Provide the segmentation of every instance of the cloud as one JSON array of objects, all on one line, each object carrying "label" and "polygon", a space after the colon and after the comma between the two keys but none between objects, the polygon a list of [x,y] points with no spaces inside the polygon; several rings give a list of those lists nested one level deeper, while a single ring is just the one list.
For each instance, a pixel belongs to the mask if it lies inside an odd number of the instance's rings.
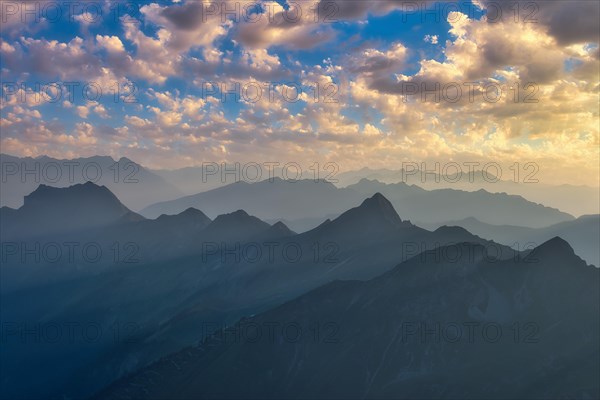
[{"label": "cloud", "polygon": [[439,39],[437,35],[426,35],[425,34],[424,41],[433,44],[438,44],[438,39]]},{"label": "cloud", "polygon": [[273,46],[280,46],[297,49],[308,49],[329,41],[335,37],[335,33],[331,26],[327,24],[317,23],[307,15],[306,3],[291,3],[288,9],[273,1],[263,2],[263,12],[258,12],[250,19],[243,19],[237,24],[234,39],[246,46],[252,48],[269,48]]},{"label": "cloud", "polygon": [[600,3],[596,1],[579,0],[567,1],[543,1],[537,2],[505,0],[480,0],[481,6],[489,12],[493,20],[504,21],[515,19],[522,23],[541,25],[559,44],[564,45],[579,43],[598,43],[600,28]]},{"label": "cloud", "polygon": [[[198,121],[205,117],[204,109],[208,104],[205,99],[189,95],[181,99],[178,93],[172,93],[168,91],[160,92],[151,89],[148,93],[150,97],[156,100],[161,107],[151,106],[147,108],[155,114],[158,125],[162,127],[172,127],[184,121],[185,118]],[[146,120],[135,117],[128,117],[134,126],[141,127],[147,126]]]},{"label": "cloud", "polygon": [[251,49],[244,52],[241,58],[249,67],[253,69],[267,74],[272,72],[278,69],[281,65],[278,55],[270,55],[266,49]]},{"label": "cloud", "polygon": [[[387,0],[371,1],[350,1],[338,0],[334,1],[322,0],[318,4],[319,16],[321,20],[327,17],[332,20],[359,20],[371,15],[381,16],[395,10],[407,10],[415,3],[408,1]],[[421,4],[423,7],[428,2],[426,1]]]},{"label": "cloud", "polygon": [[20,73],[37,74],[51,78],[59,78],[63,80],[72,80],[78,78],[91,78],[101,75],[101,66],[98,58],[88,52],[89,43],[77,36],[68,42],[62,42],[55,40],[37,39],[21,37],[19,41],[7,46],[2,46],[3,61],[12,73]]},{"label": "cloud", "polygon": [[110,53],[122,54],[126,51],[122,42],[118,36],[96,35],[96,41],[100,47],[106,49]]},{"label": "cloud", "polygon": [[78,114],[80,118],[87,119],[88,116],[90,111],[88,107],[86,106],[77,106],[76,108],[77,114]]},{"label": "cloud", "polygon": [[[222,14],[238,3],[225,0],[208,4],[194,1],[144,4],[136,21],[124,20],[114,29],[84,23],[82,14],[70,39],[49,29],[41,35],[24,26],[3,32],[0,48],[4,75],[17,82],[31,79],[100,82],[107,88],[116,82],[141,81],[138,105],[118,107],[79,99],[56,103],[56,117],[48,98],[28,90],[25,102],[18,99],[22,91],[3,103],[1,143],[4,151],[25,155],[49,154],[63,157],[99,153],[155,160],[155,167],[178,167],[205,161],[273,160],[299,153],[298,158],[337,162],[346,168],[370,166],[394,167],[403,160],[489,160],[506,162],[543,160],[554,173],[566,175],[559,167],[568,164],[570,171],[594,169],[587,164],[598,164],[598,84],[600,64],[597,2],[540,2],[534,10],[537,22],[525,23],[531,2],[520,3],[519,20],[514,21],[514,2],[480,0],[476,3],[492,12],[494,4],[501,5],[504,19],[469,19],[464,13],[452,12],[447,21],[448,32],[435,31],[435,35],[416,29],[409,36],[382,35],[363,40],[375,17],[411,10],[415,2],[389,1],[323,1],[316,4],[266,1],[246,18]],[[256,102],[243,99],[235,105],[222,103],[220,93],[205,95],[200,93],[205,82],[215,81],[230,89],[235,83],[265,86],[278,81],[271,98],[264,93]],[[446,101],[443,85],[457,82],[464,91],[457,102]],[[506,86],[499,102],[486,101],[486,87]],[[286,101],[284,94],[293,94],[298,84],[304,90],[295,102]],[[304,18],[294,19],[295,6],[301,4]],[[464,83],[474,83],[472,100]],[[533,95],[537,104],[523,101]],[[421,8],[432,3],[416,2]],[[315,84],[320,90],[315,101]],[[317,20],[309,8],[318,11]]]},{"label": "cloud", "polygon": [[390,45],[387,50],[382,50],[371,48],[361,50],[354,54],[346,60],[345,65],[349,71],[356,73],[361,73],[370,75],[388,73],[398,71],[405,65],[408,49],[401,43],[397,42]]},{"label": "cloud", "polygon": [[216,39],[225,35],[231,25],[230,21],[225,23],[219,15],[207,15],[205,11],[206,2],[189,1],[183,4],[177,4],[162,7],[155,3],[141,7],[140,12],[144,15],[145,20],[161,27],[158,33],[163,45],[168,49],[170,54],[184,53],[193,48],[202,47],[210,47]]},{"label": "cloud", "polygon": [[[378,75],[371,80],[371,87],[383,93],[404,95],[409,94],[416,95],[421,94],[423,89],[431,90],[438,87],[437,91],[442,90],[445,85],[479,83],[484,85],[497,83],[508,77],[514,82],[524,85],[529,84],[541,85],[553,82],[564,75],[564,62],[570,57],[560,46],[537,25],[505,22],[491,24],[484,20],[472,20],[463,14],[453,12],[447,17],[450,24],[449,32],[455,39],[446,43],[445,53],[446,58],[443,62],[432,59],[423,59],[419,62],[420,70],[414,75],[397,74],[395,78],[384,75]],[[476,94],[481,95],[481,91],[477,89]]]}]

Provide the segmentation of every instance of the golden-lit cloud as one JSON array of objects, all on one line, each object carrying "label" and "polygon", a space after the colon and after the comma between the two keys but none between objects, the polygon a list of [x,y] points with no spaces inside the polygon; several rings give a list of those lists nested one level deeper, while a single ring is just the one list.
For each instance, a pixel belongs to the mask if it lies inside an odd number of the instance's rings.
[{"label": "golden-lit cloud", "polygon": [[[336,162],[343,168],[377,167],[396,168],[406,161],[470,161],[512,163],[536,162],[543,166],[539,174],[549,183],[566,182],[599,185],[599,72],[598,21],[591,17],[598,6],[584,2],[575,7],[562,2],[541,5],[534,24],[510,17],[497,21],[453,11],[441,22],[446,32],[419,31],[411,41],[401,35],[364,41],[356,39],[360,34],[341,40],[344,25],[367,25],[380,16],[392,15],[402,22],[405,3],[392,1],[338,3],[338,24],[308,18],[289,20],[295,6],[265,1],[263,10],[255,10],[254,21],[228,19],[208,11],[197,1],[166,5],[150,3],[140,7],[139,21],[118,21],[119,31],[97,33],[98,27],[89,26],[69,39],[40,36],[28,28],[11,26],[11,34],[0,41],[3,70],[20,82],[32,73],[50,79],[96,81],[107,87],[134,81],[143,83],[135,104],[61,101],[55,105],[74,119],[63,121],[46,108],[50,102],[44,97],[17,102],[21,89],[2,105],[3,151],[19,155],[48,154],[52,156],[106,154],[148,159],[151,167],[181,167],[206,161],[241,161],[290,160]],[[204,93],[208,81],[218,82],[223,88],[246,88],[237,101],[218,92]],[[477,8],[510,7],[506,2],[475,1]]]}]

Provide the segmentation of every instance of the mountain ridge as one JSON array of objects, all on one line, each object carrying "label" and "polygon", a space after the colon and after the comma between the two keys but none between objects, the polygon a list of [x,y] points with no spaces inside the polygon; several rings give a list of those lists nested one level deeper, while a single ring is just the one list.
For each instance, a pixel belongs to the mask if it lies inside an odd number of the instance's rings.
[{"label": "mountain ridge", "polygon": [[[483,256],[471,258],[470,254],[482,252],[483,246],[465,243],[460,262],[436,261],[430,257],[414,257],[399,264],[387,273],[367,281],[337,280],[327,283],[275,308],[239,321],[192,346],[170,355],[129,376],[120,379],[96,394],[95,399],[117,399],[130,398],[159,399],[168,394],[175,398],[252,398],[265,396],[264,388],[269,387],[269,397],[381,398],[422,398],[457,397],[475,399],[491,397],[516,398],[524,392],[534,398],[552,397],[557,387],[568,388],[569,376],[577,376],[579,385],[573,392],[576,397],[594,396],[600,392],[596,376],[600,371],[598,361],[590,363],[590,353],[598,354],[599,313],[598,300],[599,269],[587,268],[567,249],[563,240],[554,238],[538,247],[558,245],[561,257],[544,256],[538,268],[525,268],[521,261],[513,259],[490,263]],[[272,339],[226,341],[251,326],[258,327],[274,321],[283,326],[294,324],[305,333],[317,321],[328,327],[318,341],[311,336],[287,341],[283,332],[276,331]],[[481,329],[489,324],[509,333],[495,338],[483,334]],[[438,385],[423,385],[423,367],[427,377],[434,376]],[[509,334],[515,325],[530,331],[518,336]],[[563,372],[549,375],[546,364],[553,360],[552,371]],[[462,335],[445,336],[450,327]],[[473,385],[473,380],[486,381],[487,385]],[[470,326],[473,333],[467,336],[464,326]],[[235,378],[223,373],[236,370]],[[556,385],[555,379],[562,379],[562,384]],[[518,297],[525,291],[527,298]]]}]

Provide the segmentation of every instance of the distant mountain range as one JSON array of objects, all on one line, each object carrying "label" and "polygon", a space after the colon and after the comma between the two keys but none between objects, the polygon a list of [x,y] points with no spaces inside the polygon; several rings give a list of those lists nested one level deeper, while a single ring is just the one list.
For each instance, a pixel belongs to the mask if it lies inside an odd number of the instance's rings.
[{"label": "distant mountain range", "polygon": [[105,186],[115,193],[123,203],[133,210],[139,210],[150,204],[158,201],[174,199],[183,196],[182,192],[159,175],[124,157],[118,160],[108,156],[97,156],[64,160],[43,156],[34,158],[28,157],[22,158],[0,153],[1,183],[0,206],[7,206],[13,208],[19,208],[23,203],[23,197],[33,191],[41,184],[56,187],[66,187],[89,181]]},{"label": "distant mountain range", "polygon": [[[457,378],[461,373],[490,383],[467,393],[467,397],[489,396],[504,397],[514,392],[543,398],[553,389],[576,388],[573,395],[598,395],[597,385],[590,378],[597,368],[598,269],[587,266],[564,240],[555,238],[533,250],[519,251],[471,233],[467,228],[445,224],[427,230],[400,216],[406,214],[429,221],[487,215],[489,221],[522,221],[539,226],[545,221],[562,221],[558,228],[532,230],[538,237],[560,231],[581,242],[577,248],[588,252],[595,220],[578,219],[516,196],[448,190],[427,191],[414,186],[364,181],[343,190],[323,181],[288,182],[278,179],[254,184],[237,183],[176,201],[179,212],[158,214],[153,220],[134,212],[106,187],[89,182],[62,188],[41,185],[26,196],[20,209],[0,208],[1,259],[0,300],[2,307],[1,398],[88,398],[122,377],[99,397],[165,397],[165,390],[181,385],[167,397],[290,397],[295,392],[300,397],[388,397],[397,392],[413,398],[459,393],[469,382]],[[517,323],[520,335],[529,336],[532,324],[548,342],[524,350],[511,344],[475,346],[440,343],[400,347],[396,341],[405,324],[416,322],[498,323],[508,337]],[[247,326],[252,321],[286,323],[295,321],[303,331],[314,330],[312,323],[324,324],[320,336],[329,338],[333,326],[341,347],[327,347],[330,343],[301,344],[287,340],[251,347],[240,341],[224,347],[219,338],[221,327]],[[335,215],[301,234],[279,220],[265,222],[265,214],[291,220],[304,216]],[[568,380],[561,380],[567,365],[573,365]],[[512,371],[517,354],[526,360]],[[92,340],[87,337],[90,328],[101,333]],[[187,376],[172,373],[170,365]],[[498,366],[489,371],[491,358]],[[153,364],[163,358],[169,365]],[[58,338],[47,335],[60,329]],[[78,329],[74,339],[69,330]]]},{"label": "distant mountain range", "polygon": [[509,195],[505,193],[491,193],[482,189],[474,192],[449,189],[440,189],[428,191],[417,186],[402,183],[392,184],[384,184],[377,181],[362,180],[358,183],[347,187],[364,195],[373,191],[380,192],[390,199],[396,208],[404,215],[410,215],[413,220],[422,223],[431,223],[435,221],[441,221],[444,215],[452,215],[457,219],[473,217],[490,224],[508,224],[532,227],[542,227],[561,222],[572,220],[572,216],[558,210],[528,201],[521,196]]},{"label": "distant mountain range", "polygon": [[[21,158],[0,153],[0,164],[2,171],[2,185],[4,189],[0,195],[0,205],[15,208],[22,206],[22,197],[30,193],[40,184],[63,187],[92,180],[98,184],[108,186],[131,210],[138,211],[153,204],[209,191],[238,182],[255,183],[267,179],[270,174],[281,179],[283,175],[280,167],[271,171],[261,167],[261,178],[257,178],[249,172],[243,173],[243,166],[239,166],[237,172],[221,173],[221,166],[216,164],[172,170],[151,170],[127,158],[115,159],[105,156],[60,160],[45,156],[34,158],[27,157]],[[449,189],[473,192],[483,189],[491,193],[504,193],[521,196],[530,201],[552,207],[576,216],[600,213],[600,188],[578,185],[550,185],[541,183],[523,183],[526,173],[515,182],[507,170],[500,179],[486,171],[477,170],[462,174],[458,180],[456,176],[414,171],[363,168],[359,170],[340,173],[329,176],[328,181],[341,188],[357,184],[364,179],[390,184],[403,183],[415,185],[428,190]],[[316,225],[313,217],[303,215],[290,221],[299,230],[307,230]],[[312,180],[314,171],[304,171],[302,179]],[[342,207],[334,213],[338,215],[346,208]],[[318,218],[332,214],[324,212]],[[98,170],[101,175],[96,181]],[[234,165],[225,167],[232,169]]]},{"label": "distant mountain range", "polygon": [[388,184],[401,183],[418,186],[428,190],[447,188],[456,190],[475,191],[482,189],[492,193],[504,193],[521,196],[531,201],[562,210],[576,216],[600,213],[600,188],[581,185],[572,185],[568,184],[556,185],[546,184],[542,181],[534,182],[535,176],[528,178],[528,173],[533,170],[521,171],[515,180],[514,171],[507,171],[499,178],[488,171],[475,170],[470,173],[465,170],[458,178],[455,174],[446,175],[422,171],[418,169],[407,171],[401,170],[363,168],[359,170],[345,172],[335,175],[337,187],[346,187],[357,183],[364,179],[375,180]]},{"label": "distant mountain range", "polygon": [[588,262],[600,267],[600,215],[588,215],[579,217],[575,220],[555,224],[548,227],[536,229],[518,226],[494,225],[483,223],[472,217],[458,221],[448,221],[442,224],[432,224],[424,226],[429,229],[435,229],[442,225],[455,226],[460,226],[477,235],[524,251],[526,247],[536,246],[554,237],[559,236],[571,243],[576,253]]},{"label": "distant mountain range", "polygon": [[1,232],[4,239],[17,239],[33,235],[39,236],[69,232],[83,231],[110,225],[119,222],[140,221],[144,218],[125,207],[113,193],[104,186],[98,186],[90,182],[74,185],[67,188],[59,188],[41,185],[33,192],[25,197],[23,206],[16,210],[6,207],[0,208],[0,218],[2,218]]},{"label": "distant mountain range", "polygon": [[306,218],[318,218],[330,214],[338,215],[346,209],[356,203],[359,198],[358,194],[348,189],[338,189],[332,184],[324,181],[304,180],[293,182],[283,180],[278,177],[271,180],[266,180],[256,183],[238,182],[205,192],[180,198],[175,200],[154,204],[143,209],[141,213],[147,217],[152,218],[162,214],[177,214],[183,209],[190,207],[201,209],[209,215],[215,216],[233,209],[244,209],[262,219],[271,219],[284,218],[291,220]]},{"label": "distant mountain range", "polygon": [[[201,209],[209,215],[217,215],[232,209],[242,208],[264,220],[271,220],[285,218],[291,229],[298,231],[306,230],[306,224],[302,221],[323,221],[330,215],[338,215],[350,206],[364,198],[379,192],[386,196],[400,213],[409,217],[412,221],[423,224],[447,221],[449,215],[456,219],[474,217],[489,224],[509,224],[532,227],[542,227],[575,219],[572,216],[561,211],[530,202],[519,196],[487,192],[483,190],[473,192],[445,189],[428,191],[413,185],[399,184],[386,184],[376,181],[362,180],[357,184],[341,189],[326,181],[303,180],[292,182],[277,178],[252,184],[240,182],[179,199],[155,204],[143,209],[140,213],[150,218],[163,214],[176,214],[190,207]],[[296,226],[295,221],[301,222]]]},{"label": "distant mountain range", "polygon": [[[282,223],[269,225],[243,211],[222,215],[211,221],[200,210],[188,209],[176,216],[162,216],[154,220],[121,217],[134,214],[120,206],[108,189],[89,183],[61,189],[38,188],[31,197],[44,200],[48,210],[59,209],[61,204],[70,204],[73,215],[93,213],[84,200],[93,195],[105,205],[94,203],[112,223],[98,226],[96,219],[89,221],[87,232],[83,231],[83,222],[74,226],[72,232],[58,225],[56,231],[50,233],[46,227],[57,221],[55,214],[39,215],[35,221],[28,216],[29,205],[16,212],[24,233],[30,231],[29,238],[21,236],[17,242],[3,236],[3,240],[19,243],[23,248],[33,248],[35,243],[95,243],[108,254],[98,262],[86,262],[85,257],[78,256],[73,263],[58,263],[45,259],[21,258],[19,253],[4,254],[1,296],[3,320],[17,326],[38,321],[49,324],[70,321],[87,321],[98,325],[103,332],[111,331],[116,323],[134,327],[132,343],[115,342],[110,334],[93,343],[40,343],[34,348],[12,335],[2,356],[4,380],[2,397],[38,397],[42,395],[75,397],[86,396],[117,378],[196,341],[209,334],[203,331],[205,323],[232,324],[240,318],[272,308],[319,286],[337,279],[370,279],[389,270],[400,261],[440,245],[466,241],[499,251],[503,259],[516,257],[518,253],[507,247],[477,237],[460,228],[443,227],[431,232],[401,219],[389,201],[382,194],[376,194],[333,220],[302,234],[295,234]],[[114,258],[113,249],[115,244],[133,243],[136,247],[135,262]],[[72,358],[63,357],[63,362],[49,374],[46,365],[72,351]],[[251,252],[258,247],[262,253]]]},{"label": "distant mountain range", "polygon": [[434,262],[434,255],[414,257],[375,279],[367,281],[334,281],[274,309],[240,321],[196,345],[164,358],[131,376],[125,377],[97,395],[96,399],[296,398],[399,399],[462,398],[597,398],[600,393],[599,331],[600,323],[600,270],[586,265],[562,238],[555,238],[533,249],[534,263],[520,263],[513,259],[491,262],[486,259],[485,248],[471,243],[461,244],[464,256],[452,262]]},{"label": "distant mountain range", "polygon": [[[500,177],[494,175],[492,167],[484,173],[481,169],[468,172],[468,167],[460,166],[464,169],[459,177],[452,173],[450,167],[448,174],[421,171],[417,168],[413,170],[376,169],[364,168],[358,170],[341,172],[330,176],[328,181],[341,188],[356,184],[363,179],[374,180],[389,184],[404,183],[421,187],[428,190],[448,188],[457,190],[476,191],[482,188],[491,193],[504,193],[521,196],[531,201],[562,210],[576,216],[600,213],[600,187],[564,184],[553,185],[535,181],[537,175],[530,176],[532,169],[526,169],[521,164],[517,177],[514,170],[504,170]],[[174,170],[158,170],[152,171],[175,186],[182,192],[188,195],[204,192],[242,180],[248,176],[238,171],[238,177],[233,173],[221,174],[221,166],[212,164],[202,167],[190,167]],[[304,171],[303,179],[313,179],[314,171]],[[273,175],[282,178],[281,169],[274,168]],[[252,175],[252,180],[247,180],[247,184],[257,182]],[[266,179],[267,171],[262,171],[264,176],[262,180]]]}]

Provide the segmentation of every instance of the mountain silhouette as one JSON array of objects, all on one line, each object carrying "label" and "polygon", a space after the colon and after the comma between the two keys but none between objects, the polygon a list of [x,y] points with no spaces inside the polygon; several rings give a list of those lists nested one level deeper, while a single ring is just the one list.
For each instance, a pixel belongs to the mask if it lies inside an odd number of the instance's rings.
[{"label": "mountain silhouette", "polygon": [[119,200],[108,188],[87,181],[87,183],[74,185],[67,188],[58,188],[45,185],[41,185],[29,195],[25,196],[23,206],[16,210],[2,208],[2,226],[3,238],[17,238],[33,234],[40,236],[45,234],[71,232],[96,228],[109,225],[118,222],[131,222],[144,220],[144,218],[128,209]]},{"label": "mountain silhouette", "polygon": [[102,231],[94,233],[97,241],[109,237],[114,240],[126,243],[134,242],[144,255],[144,261],[148,262],[152,260],[156,261],[189,254],[195,246],[196,238],[212,221],[201,211],[194,208],[190,208],[176,215],[162,215],[154,220],[134,221],[123,222],[107,227]]},{"label": "mountain silhouette", "polygon": [[283,238],[290,237],[297,234],[291,230],[282,222],[278,221],[265,231],[262,238],[267,239]]},{"label": "mountain silhouette", "polygon": [[377,193],[365,200],[360,206],[345,212],[340,217],[336,219],[337,223],[343,224],[344,223],[351,220],[355,222],[366,223],[371,222],[379,224],[388,224],[391,226],[397,227],[402,224],[402,220],[388,199],[386,199],[381,193]]},{"label": "mountain silhouette", "polygon": [[300,232],[306,231],[307,225],[317,226],[327,218],[332,219],[365,199],[379,193],[386,197],[401,216],[418,224],[442,223],[452,219],[457,220],[469,217],[474,217],[489,224],[510,224],[535,227],[542,227],[561,222],[573,220],[573,216],[555,209],[531,202],[519,196],[483,191],[470,192],[450,189],[426,190],[414,185],[399,184],[386,184],[376,181],[363,180],[346,188],[336,188],[332,183],[311,180],[287,181],[277,178],[254,183],[238,182],[215,189],[170,201],[157,203],[142,209],[141,214],[149,218],[155,218],[161,214],[173,214],[178,213],[190,207],[201,209],[211,217],[238,209],[243,209],[259,218],[270,221],[284,218],[291,229]]},{"label": "mountain silhouette", "polygon": [[354,239],[366,237],[368,240],[372,240],[374,234],[388,234],[403,228],[413,228],[415,231],[419,229],[407,221],[402,221],[392,204],[381,193],[376,193],[371,197],[364,200],[360,205],[345,212],[333,220],[327,220],[313,230],[307,232],[303,235],[310,236],[316,234],[320,237],[326,237],[331,239],[342,240],[346,237]]},{"label": "mountain silhouette", "polygon": [[346,187],[365,195],[379,191],[389,199],[401,215],[409,216],[415,223],[428,224],[446,221],[450,214],[455,219],[474,217],[481,221],[492,224],[508,224],[533,227],[542,227],[561,222],[573,220],[573,216],[555,209],[531,202],[520,196],[503,193],[492,193],[485,190],[471,191],[444,189],[426,190],[417,186],[404,183],[389,184],[363,179],[359,183]]},{"label": "mountain silhouette", "polygon": [[536,257],[540,257],[546,260],[560,260],[562,257],[567,262],[572,259],[577,258],[581,261],[569,243],[563,239],[557,236],[549,240],[532,250],[529,254]]},{"label": "mountain silhouette", "polygon": [[[433,251],[441,246],[466,242],[481,249],[481,255],[491,246],[502,254],[494,260],[518,259],[516,252],[505,246],[500,246],[457,228],[429,231],[402,220],[384,196],[376,194],[353,203],[354,208],[316,229],[294,236],[281,224],[270,225],[242,210],[221,215],[211,222],[198,210],[188,210],[179,215],[159,217],[155,220],[122,221],[74,233],[52,234],[34,240],[39,241],[97,243],[109,250],[101,262],[91,265],[79,257],[75,263],[57,264],[24,263],[14,256],[3,266],[2,293],[3,317],[8,321],[38,321],[47,318],[60,321],[79,320],[99,321],[103,329],[110,330],[114,320],[127,321],[137,327],[134,342],[114,342],[111,335],[106,335],[102,340],[85,346],[44,344],[30,358],[42,361],[37,368],[30,363],[8,364],[4,369],[11,384],[3,387],[3,397],[14,397],[19,393],[34,397],[50,394],[86,397],[112,381],[209,335],[206,323],[231,325],[243,317],[261,313],[336,280],[369,280],[388,272],[401,261],[414,259],[424,252]],[[72,351],[78,356],[64,361],[65,369],[57,370],[51,382],[40,382],[46,363]],[[12,340],[6,347],[12,356],[29,354],[28,345]],[[115,263],[113,249],[115,241],[120,247],[119,262]],[[131,249],[122,245],[134,244],[133,262],[128,262]],[[427,269],[422,269],[419,280],[427,280]],[[87,210],[85,203],[78,203],[81,213]],[[69,369],[78,371],[75,379]],[[442,270],[433,275],[443,276]]]},{"label": "mountain silhouette", "polygon": [[[561,238],[555,238],[534,249],[538,261],[529,263],[514,259],[489,263],[481,245],[465,243],[460,245],[462,256],[451,263],[446,260],[435,262],[433,257],[414,257],[381,276],[368,281],[334,281],[280,306],[222,329],[198,344],[166,357],[131,376],[118,381],[97,395],[97,399],[222,398],[459,398],[547,398],[569,394],[578,398],[597,398],[600,392],[597,376],[600,371],[598,334],[600,325],[599,294],[600,270],[587,266]],[[243,336],[249,327],[294,326],[302,335],[291,336],[283,329],[275,329],[270,336]],[[318,323],[319,335],[314,334]]]},{"label": "mountain silhouette", "polygon": [[272,228],[269,224],[253,216],[250,216],[245,210],[239,210],[232,213],[220,215],[211,222],[203,233],[203,237],[211,241],[230,241],[241,240]]},{"label": "mountain silhouette", "polygon": [[168,214],[177,213],[186,208],[191,207],[201,209],[210,216],[217,216],[234,210],[243,209],[252,215],[265,220],[285,218],[289,220],[311,217],[315,217],[335,213],[336,215],[352,206],[363,196],[351,195],[344,196],[345,190],[336,188],[333,184],[320,180],[309,180],[285,181],[279,178],[274,178],[255,183],[238,182],[197,194],[170,201],[157,203],[147,207],[141,212],[145,217],[153,218],[163,213]]},{"label": "mountain silhouette", "polygon": [[[117,160],[107,156],[97,156],[64,160],[43,156],[34,158],[28,157],[17,157],[5,154],[0,154],[0,162],[3,166],[3,170],[10,165],[15,169],[15,173],[6,175],[3,179],[0,195],[0,205],[18,208],[23,204],[23,197],[37,188],[39,184],[47,185],[55,187],[66,187],[92,180],[98,185],[107,187],[129,208],[136,211],[158,201],[169,200],[183,196],[182,192],[164,178],[130,159],[123,157]],[[24,171],[33,171],[23,177]]]},{"label": "mountain silhouette", "polygon": [[156,219],[157,223],[168,225],[174,228],[191,227],[198,229],[202,229],[208,226],[211,222],[210,218],[209,218],[201,211],[190,207],[184,211],[179,214],[175,215],[167,215],[163,214]]},{"label": "mountain silhouette", "polygon": [[404,183],[421,187],[428,190],[441,189],[450,189],[472,191],[483,189],[493,193],[504,193],[521,196],[530,201],[559,209],[563,211],[574,215],[589,214],[596,214],[600,212],[600,192],[598,187],[565,184],[557,185],[545,184],[541,182],[534,184],[517,182],[504,174],[504,178],[495,176],[488,171],[484,172],[479,170],[469,172],[463,171],[460,177],[416,170],[412,171],[361,168],[360,170],[343,172],[336,175],[337,187],[347,187],[358,183],[363,179],[382,182],[388,184]]},{"label": "mountain silhouette", "polygon": [[[547,241],[556,236],[563,238],[571,244],[576,254],[595,266],[600,266],[600,250],[598,244],[600,240],[600,215],[584,215],[572,221],[568,221],[540,228],[533,228],[518,226],[486,224],[472,217],[457,221],[449,221],[444,224],[463,227],[470,232],[484,238],[523,250]],[[436,228],[438,224],[432,224],[424,227],[429,229]]]}]

